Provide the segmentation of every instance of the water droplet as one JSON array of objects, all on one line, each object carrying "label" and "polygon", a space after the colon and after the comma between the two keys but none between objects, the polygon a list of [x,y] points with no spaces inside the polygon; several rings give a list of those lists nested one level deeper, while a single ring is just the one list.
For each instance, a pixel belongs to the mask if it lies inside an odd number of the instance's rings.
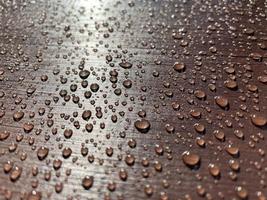
[{"label": "water droplet", "polygon": [[83,185],[84,189],[89,190],[93,185],[94,181],[94,177],[92,176],[85,176],[82,181],[82,187]]},{"label": "water droplet", "polygon": [[5,173],[9,173],[12,169],[13,167],[13,163],[11,161],[7,161],[5,164],[4,162],[3,169]]},{"label": "water droplet", "polygon": [[204,125],[199,123],[195,123],[194,126],[195,130],[199,133],[204,133],[205,131],[205,126]]},{"label": "water droplet", "polygon": [[182,155],[182,159],[185,164],[190,167],[193,167],[199,164],[200,162],[200,156],[196,154],[192,153],[188,151],[185,151]]},{"label": "water droplet", "polygon": [[132,67],[132,63],[130,63],[126,61],[121,61],[123,62],[119,63],[119,66],[125,69],[128,69]]},{"label": "water droplet", "polygon": [[65,131],[64,129],[64,137],[68,139],[72,137],[73,133],[74,132],[70,129],[66,129]]},{"label": "water droplet", "polygon": [[90,110],[85,110],[82,114],[82,118],[87,121],[90,119],[91,115],[92,114]]},{"label": "water droplet", "polygon": [[149,121],[145,119],[140,119],[142,120],[137,120],[134,124],[137,130],[142,133],[147,133],[149,131],[150,127],[150,123]]},{"label": "water droplet", "polygon": [[175,71],[182,72],[185,70],[185,64],[183,63],[176,62],[175,64],[174,62],[173,68]]},{"label": "water droplet", "polygon": [[24,124],[23,127],[24,131],[27,133],[29,133],[33,130],[34,126],[32,123],[28,122]]},{"label": "water droplet", "polygon": [[79,75],[81,79],[85,79],[89,77],[90,73],[88,70],[83,70],[79,72]]},{"label": "water droplet", "polygon": [[224,108],[228,107],[229,103],[227,98],[222,96],[216,96],[215,99],[216,104],[220,106],[222,108]]},{"label": "water droplet", "polygon": [[232,146],[228,146],[226,149],[227,153],[228,153],[232,156],[236,157],[239,156],[239,148],[237,147]]},{"label": "water droplet", "polygon": [[130,166],[133,165],[134,165],[135,161],[135,157],[133,155],[129,154],[127,154],[125,158],[125,160],[126,164]]},{"label": "water droplet", "polygon": [[149,185],[145,185],[144,191],[147,196],[151,196],[153,193],[153,188]]},{"label": "water droplet", "polygon": [[231,169],[235,171],[239,171],[240,167],[239,162],[235,160],[229,160],[229,165]]},{"label": "water droplet", "polygon": [[10,180],[14,182],[18,180],[20,177],[22,172],[22,168],[17,166],[15,166],[15,167],[10,173]]},{"label": "water droplet", "polygon": [[232,89],[232,90],[237,88],[237,84],[236,81],[230,80],[228,80],[224,82],[224,84],[228,89]]},{"label": "water droplet", "polygon": [[123,86],[126,88],[131,88],[132,86],[132,81],[128,79],[123,81]]},{"label": "water droplet", "polygon": [[208,169],[209,167],[209,172],[212,176],[217,177],[221,176],[220,175],[220,169],[217,165],[213,164],[209,164]]},{"label": "water droplet", "polygon": [[68,158],[71,156],[72,152],[71,148],[67,147],[65,147],[62,152],[62,154],[63,158],[67,159]]},{"label": "water droplet", "polygon": [[205,140],[199,137],[197,137],[196,140],[197,145],[199,145],[201,147],[205,147],[206,143]]},{"label": "water droplet", "polygon": [[216,130],[212,133],[214,133],[215,138],[219,140],[220,141],[224,141],[225,140],[225,136],[224,132],[219,130]]},{"label": "water droplet", "polygon": [[13,116],[14,121],[20,121],[24,116],[24,112],[22,111],[18,111],[14,113]]},{"label": "water droplet", "polygon": [[27,199],[28,200],[41,200],[42,198],[42,197],[41,193],[34,190],[28,194]]},{"label": "water droplet", "polygon": [[43,146],[39,148],[37,152],[37,155],[39,160],[44,160],[47,156],[49,152],[49,149],[47,147],[43,147]]},{"label": "water droplet", "polygon": [[206,93],[204,91],[200,90],[196,90],[194,93],[195,96],[199,99],[204,100],[206,97]]},{"label": "water droplet", "polygon": [[119,174],[120,179],[124,181],[126,181],[128,177],[128,174],[126,170],[124,169],[120,169]]},{"label": "water droplet", "polygon": [[99,89],[99,85],[96,83],[92,83],[90,86],[91,91],[93,92],[97,92]]},{"label": "water droplet", "polygon": [[62,163],[62,161],[58,159],[57,159],[53,161],[53,167],[56,171],[57,170],[61,167]]},{"label": "water droplet", "polygon": [[259,115],[253,114],[251,118],[252,123],[256,126],[262,127],[266,125],[267,123],[267,118]]},{"label": "water droplet", "polygon": [[243,200],[248,198],[248,192],[245,188],[241,186],[237,186],[236,188],[237,196],[241,199]]},{"label": "water droplet", "polygon": [[10,136],[10,132],[6,131],[0,131],[0,141],[4,141],[5,140]]}]

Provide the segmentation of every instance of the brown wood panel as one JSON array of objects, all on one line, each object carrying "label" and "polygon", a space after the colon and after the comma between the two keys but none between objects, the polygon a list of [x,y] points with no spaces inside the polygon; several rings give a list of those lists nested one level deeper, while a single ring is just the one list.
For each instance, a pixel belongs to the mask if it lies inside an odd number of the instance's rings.
[{"label": "brown wood panel", "polygon": [[267,196],[266,180],[267,172],[266,152],[267,116],[267,59],[267,3],[263,0],[239,1],[199,0],[139,0],[133,1],[93,0],[0,0],[0,199],[31,200],[49,199],[53,200],[116,199],[138,200],[143,199],[180,200],[187,199],[252,199],[265,200]]}]

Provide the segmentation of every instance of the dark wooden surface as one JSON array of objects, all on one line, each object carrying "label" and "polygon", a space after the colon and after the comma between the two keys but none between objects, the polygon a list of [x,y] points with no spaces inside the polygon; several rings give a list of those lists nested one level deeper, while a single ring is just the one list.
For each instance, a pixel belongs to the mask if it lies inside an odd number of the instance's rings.
[{"label": "dark wooden surface", "polygon": [[[129,200],[150,199],[174,200],[183,199],[254,199],[265,200],[267,196],[266,127],[267,81],[267,4],[262,0],[240,1],[227,1],[205,0],[201,1],[151,0],[144,1],[84,0],[0,0],[0,165],[0,199],[49,199],[53,200],[72,199],[125,199]],[[81,70],[88,70],[91,74],[85,79],[89,86],[81,87],[82,79],[79,75]],[[85,189],[82,183],[85,176],[93,178],[93,184],[90,189]],[[220,107],[214,99],[223,96],[222,103],[229,102],[226,108]],[[82,116],[83,110],[91,110],[90,120],[84,120]],[[142,117],[150,123],[150,127],[143,129],[146,124],[136,124]],[[62,155],[65,148],[70,148],[73,152],[67,159]],[[185,66],[184,70],[176,71],[173,67],[175,62]],[[25,114],[21,119],[14,119],[14,113],[21,111]],[[229,165],[232,159],[239,164],[239,171]],[[64,137],[64,131],[72,129],[71,138]],[[58,170],[54,164],[58,159],[63,162]],[[200,159],[196,165],[190,168],[186,163],[196,161]],[[90,132],[86,129],[86,124],[92,124],[94,129]],[[84,98],[85,91],[91,91],[91,98]],[[201,116],[193,117],[191,111],[199,111]],[[126,79],[131,81],[131,87],[127,87]],[[184,152],[190,152],[191,157],[185,157]],[[100,89],[96,90],[94,83],[98,84]],[[120,64],[124,60],[128,65]],[[228,150],[229,146],[237,148]],[[235,81],[227,84],[227,80]],[[83,151],[88,148],[88,154]],[[122,175],[127,173],[127,179]],[[236,85],[234,89],[228,88]]]}]

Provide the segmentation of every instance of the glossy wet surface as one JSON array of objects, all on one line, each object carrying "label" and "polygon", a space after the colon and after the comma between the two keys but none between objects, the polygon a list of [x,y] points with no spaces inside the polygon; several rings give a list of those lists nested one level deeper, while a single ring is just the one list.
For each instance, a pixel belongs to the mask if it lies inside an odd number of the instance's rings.
[{"label": "glossy wet surface", "polygon": [[5,0],[0,2],[0,61],[0,199],[50,200],[117,199],[137,200],[142,199],[159,199],[163,200],[182,199],[252,199],[265,200],[267,196],[267,163],[266,158],[267,144],[266,140],[267,128],[267,4],[262,1],[217,1],[213,0],[193,1],[150,0],[146,1],[82,0],[63,0],[9,1]]}]

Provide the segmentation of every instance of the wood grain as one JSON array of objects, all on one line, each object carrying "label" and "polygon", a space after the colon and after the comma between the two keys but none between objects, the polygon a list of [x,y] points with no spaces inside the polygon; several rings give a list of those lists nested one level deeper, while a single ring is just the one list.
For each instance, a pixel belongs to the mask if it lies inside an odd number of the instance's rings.
[{"label": "wood grain", "polygon": [[[201,1],[157,0],[116,1],[110,0],[41,0],[29,1],[23,0],[13,1],[1,0],[0,5],[0,165],[0,199],[50,199],[55,200],[70,199],[125,199],[129,200],[150,199],[254,199],[263,200],[267,198],[266,179],[267,174],[266,145],[267,91],[266,87],[267,73],[267,37],[266,2],[262,0],[254,1],[228,1],[206,0]],[[182,155],[187,151],[200,157],[200,162],[193,169],[187,166]],[[143,118],[150,122],[150,127],[143,133],[135,127],[135,122]],[[220,107],[214,99],[219,96],[225,97],[230,104],[226,108]],[[93,177],[93,183],[89,190],[83,187],[82,181],[86,176]],[[219,168],[220,176],[213,177],[210,167],[213,163]],[[11,175],[17,168],[23,170],[16,180],[11,181]],[[229,145],[237,148],[239,155],[231,155],[227,151]],[[230,90],[226,85],[226,80],[233,80],[238,87]],[[175,62],[185,64],[184,70],[178,71],[173,68]],[[231,159],[239,163],[240,170],[234,170],[229,163]],[[91,111],[90,120],[84,120],[82,114],[86,109]],[[22,119],[14,120],[14,112],[23,111],[24,115]],[[79,74],[81,70],[88,70],[90,74],[85,80]],[[72,150],[70,157],[64,158],[63,154],[65,147]],[[64,130],[72,130],[72,136],[64,137]],[[216,129],[224,134],[223,138],[216,137]],[[62,165],[57,169],[54,162],[62,160]],[[86,130],[88,123],[93,125],[93,131]],[[192,111],[200,111],[200,116],[192,116]],[[196,129],[199,124],[205,128],[204,132]],[[127,67],[122,67],[121,62],[132,63]],[[253,115],[257,117],[256,122],[264,125],[252,123]],[[38,153],[39,148],[47,148],[49,152],[42,151]],[[127,87],[125,80],[131,80],[131,85]],[[8,162],[13,167],[6,172]],[[122,172],[127,172],[127,178],[123,178]],[[94,88],[94,82],[99,86],[98,90]],[[130,162],[129,154],[135,163]],[[200,142],[206,142],[201,148]]]}]

